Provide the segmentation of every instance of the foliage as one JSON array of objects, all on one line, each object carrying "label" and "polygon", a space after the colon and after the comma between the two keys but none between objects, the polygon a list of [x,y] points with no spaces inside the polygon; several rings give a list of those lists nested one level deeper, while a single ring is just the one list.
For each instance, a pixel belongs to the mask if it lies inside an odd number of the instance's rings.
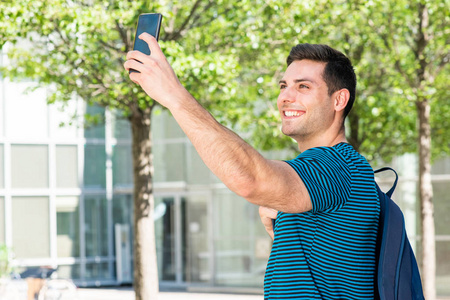
[{"label": "foliage", "polygon": [[[182,80],[197,98],[207,101],[213,97],[221,99],[231,96],[229,92],[235,89],[233,79],[238,76],[236,59],[232,54],[212,48],[195,50],[187,43],[180,42],[182,35],[178,35],[183,17],[194,3],[190,1],[167,3],[159,3],[140,1],[78,1],[53,0],[49,1],[13,1],[1,4],[1,40],[9,56],[10,66],[1,71],[8,77],[34,79],[40,85],[49,85],[53,91],[48,102],[66,101],[75,95],[80,96],[89,103],[122,110],[128,115],[131,109],[151,107],[154,103],[141,89],[130,81],[123,67],[126,52],[131,50],[136,20],[140,13],[155,11],[162,12],[165,16],[161,37],[161,45]],[[199,83],[209,89],[198,89]],[[219,5],[214,13],[220,13]],[[205,19],[214,17],[202,15]],[[211,23],[224,21],[219,19]],[[209,97],[203,97],[207,92]]]},{"label": "foliage", "polygon": [[[450,137],[448,133],[449,123],[449,109],[450,101],[448,89],[450,50],[449,42],[450,38],[448,5],[440,1],[403,1],[372,1],[370,12],[367,23],[374,33],[373,44],[382,54],[379,66],[387,71],[386,81],[392,91],[401,100],[399,108],[400,117],[394,124],[401,125],[406,124],[405,120],[410,119],[409,125],[418,122],[417,117],[413,115],[412,110],[416,110],[417,101],[430,100],[431,106],[432,148],[433,160],[449,153]],[[400,136],[403,141],[412,140],[416,143],[412,150],[416,151],[418,137],[416,131],[412,137]]]},{"label": "foliage", "polygon": [[[275,101],[278,92],[277,83],[285,67],[285,59],[291,47],[300,42],[325,43],[343,51],[353,60],[358,77],[357,102],[347,121],[349,141],[371,160],[381,158],[386,161],[401,153],[416,151],[417,140],[415,107],[412,99],[414,92],[405,85],[405,80],[395,67],[394,59],[401,56],[409,74],[414,72],[415,61],[405,61],[412,55],[406,46],[415,21],[414,2],[354,1],[339,2],[323,0],[282,3],[271,1],[183,1],[159,2],[125,1],[95,2],[91,5],[63,0],[45,1],[21,1],[19,5],[2,5],[1,42],[19,43],[23,37],[33,38],[33,48],[27,47],[23,50],[13,48],[8,52],[15,68],[2,71],[9,77],[32,77],[41,83],[51,84],[55,87],[49,101],[67,101],[75,92],[89,102],[120,109],[127,114],[135,102],[143,109],[154,104],[141,90],[130,82],[122,67],[125,54],[131,47],[137,15],[143,12],[158,11],[164,14],[161,45],[183,83],[219,120],[239,131],[260,149],[296,148],[295,142],[281,135]],[[450,100],[445,85],[448,73],[442,71],[427,91],[433,95],[433,108],[438,103],[441,110],[433,115],[433,153],[436,157],[449,151],[447,105],[441,105]],[[438,48],[442,52],[448,51],[448,31],[442,30],[442,25],[447,19],[443,2],[429,2],[435,39],[428,52],[430,61]],[[386,48],[386,36],[398,30],[395,36],[400,38],[397,53]],[[197,19],[187,17],[195,11],[203,13],[196,15]]]},{"label": "foliage", "polygon": [[1,278],[10,274],[11,270],[10,262],[11,256],[12,255],[11,250],[5,245],[1,245],[0,243],[0,278]]}]

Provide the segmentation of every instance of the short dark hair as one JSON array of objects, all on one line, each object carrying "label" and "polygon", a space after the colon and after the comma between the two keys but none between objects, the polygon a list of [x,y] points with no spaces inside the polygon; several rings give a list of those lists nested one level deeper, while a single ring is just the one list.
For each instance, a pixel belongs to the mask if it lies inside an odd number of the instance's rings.
[{"label": "short dark hair", "polygon": [[287,58],[287,65],[289,66],[292,62],[304,59],[326,63],[326,65],[322,76],[328,88],[329,95],[331,95],[335,92],[343,88],[349,89],[350,97],[344,112],[344,118],[347,116],[351,109],[355,100],[356,86],[356,76],[352,65],[350,59],[341,52],[323,44],[312,44],[304,43],[296,45],[292,48],[288,57]]}]

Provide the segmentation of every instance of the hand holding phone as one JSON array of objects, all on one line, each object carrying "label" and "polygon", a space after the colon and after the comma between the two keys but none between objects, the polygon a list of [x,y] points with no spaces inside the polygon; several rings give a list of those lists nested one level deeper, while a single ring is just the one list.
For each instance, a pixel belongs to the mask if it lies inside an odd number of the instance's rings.
[{"label": "hand holding phone", "polygon": [[[137,50],[147,55],[150,55],[150,50],[147,43],[139,38],[142,33],[146,32],[154,36],[158,41],[162,19],[162,15],[158,13],[146,13],[139,16],[137,28],[135,37],[133,50]],[[139,72],[130,68],[130,72]]]},{"label": "hand holding phone", "polygon": [[[169,109],[183,99],[193,98],[180,82],[173,69],[166,58],[159,45],[157,39],[157,29],[155,35],[138,29],[136,34],[135,45],[135,50],[127,52],[124,68],[130,72],[129,77],[132,81],[140,86],[150,98],[156,101],[163,106]],[[146,46],[139,50],[139,41]],[[157,22],[152,24],[158,24]],[[157,25],[157,28],[161,25]],[[137,27],[142,27],[142,25]]]}]

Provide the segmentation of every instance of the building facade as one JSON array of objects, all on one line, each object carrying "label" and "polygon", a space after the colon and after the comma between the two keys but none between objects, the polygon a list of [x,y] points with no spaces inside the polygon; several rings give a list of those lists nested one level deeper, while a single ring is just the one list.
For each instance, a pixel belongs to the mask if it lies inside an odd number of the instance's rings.
[{"label": "building facade", "polygon": [[[15,268],[19,271],[31,266],[58,266],[58,276],[71,279],[80,286],[114,285],[132,282],[132,219],[133,213],[131,139],[128,121],[121,119],[113,112],[94,107],[88,107],[78,98],[64,105],[60,104],[46,105],[46,89],[26,90],[34,84],[30,82],[10,82],[2,77],[0,84],[0,243],[13,248]],[[271,241],[260,222],[257,207],[230,192],[205,166],[188,140],[167,112],[155,113],[152,131],[154,146],[155,182],[155,218],[159,274],[162,285],[170,287],[188,287],[192,289],[224,288],[237,291],[245,289],[261,293],[264,273],[271,245]],[[437,286],[439,294],[450,296],[450,158],[434,163],[433,172],[437,249]],[[420,210],[417,199],[417,164],[414,155],[406,155],[392,162],[401,177],[394,197],[404,211],[410,238],[416,248],[420,246]],[[83,113],[100,114],[105,122],[85,128]],[[272,158],[288,158],[296,154],[276,153]],[[386,188],[393,179],[382,177],[379,182]]]}]

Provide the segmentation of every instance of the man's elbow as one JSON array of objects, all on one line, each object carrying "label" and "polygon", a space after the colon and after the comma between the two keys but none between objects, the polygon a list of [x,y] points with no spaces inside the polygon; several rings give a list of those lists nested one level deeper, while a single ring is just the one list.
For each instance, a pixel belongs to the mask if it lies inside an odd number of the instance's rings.
[{"label": "man's elbow", "polygon": [[236,194],[241,197],[246,199],[250,202],[256,204],[252,199],[256,199],[257,198],[260,191],[257,180],[254,178],[249,177],[243,178],[241,176],[238,180],[236,176],[233,181],[228,185],[227,186]]},{"label": "man's elbow", "polygon": [[250,202],[254,203],[255,202],[250,199],[254,199],[257,194],[257,189],[254,184],[249,182],[250,183],[242,184],[241,184],[233,189],[236,194],[241,197],[246,199]]}]

